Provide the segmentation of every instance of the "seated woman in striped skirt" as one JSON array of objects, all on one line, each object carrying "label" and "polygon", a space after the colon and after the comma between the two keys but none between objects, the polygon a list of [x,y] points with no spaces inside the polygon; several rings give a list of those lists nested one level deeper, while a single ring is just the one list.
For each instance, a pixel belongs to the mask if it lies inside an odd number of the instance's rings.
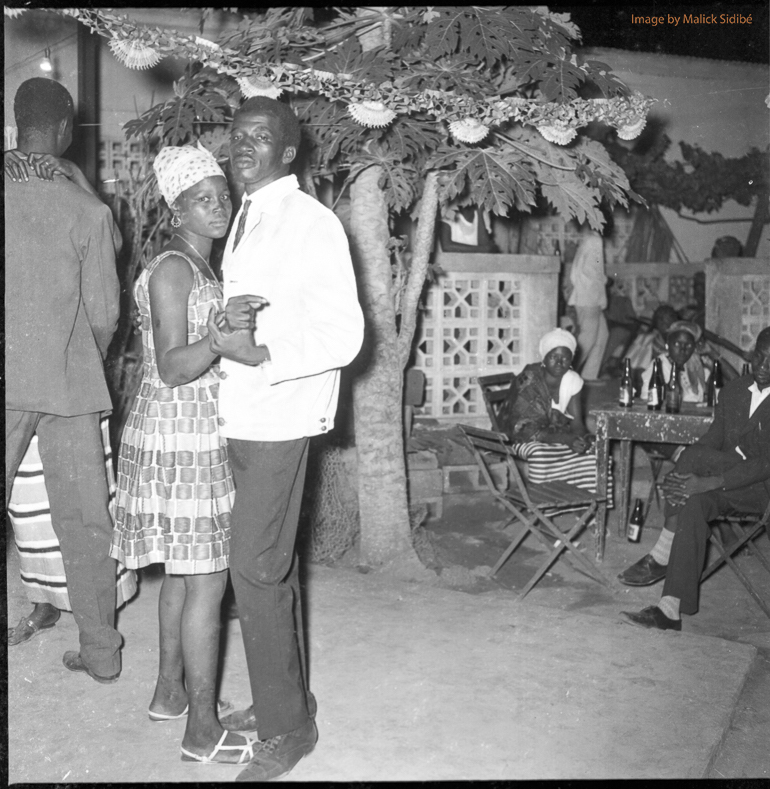
[{"label": "seated woman in striped skirt", "polygon": [[[71,611],[64,565],[59,543],[51,521],[51,513],[39,451],[37,436],[33,436],[14,480],[8,510],[19,558],[21,581],[33,610],[14,627],[8,629],[8,646],[24,643],[42,631],[53,627],[59,619],[61,610]],[[119,564],[117,582],[117,607],[131,599],[137,591],[136,573]],[[112,513],[115,495],[115,481],[109,439],[108,418],[103,418],[101,425],[110,500],[110,511]]]},{"label": "seated woman in striped skirt", "polygon": [[583,387],[583,379],[570,367],[577,344],[575,337],[570,332],[557,328],[543,336],[538,345],[542,362],[527,365],[512,382],[507,397],[502,404],[498,418],[503,430],[514,443],[514,454],[528,463],[528,480],[533,483],[542,483],[548,480],[562,480],[591,492],[596,492],[596,460],[594,452],[594,436],[587,431],[583,419],[579,395]]}]

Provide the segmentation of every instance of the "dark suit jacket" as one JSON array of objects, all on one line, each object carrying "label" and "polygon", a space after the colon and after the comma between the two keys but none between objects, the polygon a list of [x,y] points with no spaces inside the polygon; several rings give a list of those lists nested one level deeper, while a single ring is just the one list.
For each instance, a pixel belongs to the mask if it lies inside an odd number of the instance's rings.
[{"label": "dark suit jacket", "polygon": [[706,434],[699,439],[698,444],[722,451],[732,451],[738,446],[746,457],[723,474],[726,489],[733,489],[747,486],[756,482],[764,482],[766,487],[770,488],[770,397],[764,400],[750,418],[749,413],[751,394],[748,388],[753,382],[753,377],[749,375],[732,380],[720,392],[714,420]]},{"label": "dark suit jacket", "polygon": [[70,416],[108,410],[112,407],[102,365],[119,316],[119,284],[116,272],[112,214],[107,206],[61,175],[51,182],[32,177],[26,182],[14,182],[5,176],[5,271],[6,409]]}]

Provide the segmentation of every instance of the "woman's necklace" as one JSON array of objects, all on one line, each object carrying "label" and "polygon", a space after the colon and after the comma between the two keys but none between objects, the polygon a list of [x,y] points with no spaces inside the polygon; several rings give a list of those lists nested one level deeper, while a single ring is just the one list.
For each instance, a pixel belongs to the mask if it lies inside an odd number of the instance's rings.
[{"label": "woman's necklace", "polygon": [[204,264],[210,275],[212,279],[216,281],[217,279],[209,263],[194,246],[182,236],[180,234],[174,233],[173,236],[178,238],[184,242],[198,257]]}]

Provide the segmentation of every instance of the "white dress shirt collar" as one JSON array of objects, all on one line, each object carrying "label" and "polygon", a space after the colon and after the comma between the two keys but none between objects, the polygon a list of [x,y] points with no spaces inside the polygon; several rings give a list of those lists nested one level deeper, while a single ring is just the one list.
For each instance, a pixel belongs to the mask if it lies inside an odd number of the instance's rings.
[{"label": "white dress shirt collar", "polygon": [[255,216],[262,213],[277,213],[281,200],[292,191],[299,189],[299,183],[295,175],[291,174],[277,179],[252,193],[244,196],[244,203],[247,199],[251,203],[250,214]]},{"label": "white dress shirt collar", "polygon": [[751,393],[751,399],[749,415],[751,417],[760,405],[770,394],[770,386],[765,388],[764,390],[760,390],[755,380],[748,388]]}]

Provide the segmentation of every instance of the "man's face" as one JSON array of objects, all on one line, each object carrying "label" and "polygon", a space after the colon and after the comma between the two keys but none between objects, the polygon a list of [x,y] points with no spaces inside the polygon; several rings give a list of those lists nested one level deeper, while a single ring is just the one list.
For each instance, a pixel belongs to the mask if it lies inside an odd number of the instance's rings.
[{"label": "man's face", "polygon": [[696,345],[694,338],[689,332],[683,331],[676,331],[668,336],[667,341],[668,355],[673,362],[681,366],[685,364],[692,355]]},{"label": "man's face", "polygon": [[290,164],[296,154],[296,149],[292,146],[283,147],[280,141],[280,121],[271,114],[261,112],[239,112],[234,118],[230,134],[230,160],[234,178],[245,185],[246,193],[251,193],[288,174]]},{"label": "man's face", "polygon": [[763,346],[758,345],[752,357],[751,362],[752,370],[755,382],[761,391],[770,385],[770,343]]}]

